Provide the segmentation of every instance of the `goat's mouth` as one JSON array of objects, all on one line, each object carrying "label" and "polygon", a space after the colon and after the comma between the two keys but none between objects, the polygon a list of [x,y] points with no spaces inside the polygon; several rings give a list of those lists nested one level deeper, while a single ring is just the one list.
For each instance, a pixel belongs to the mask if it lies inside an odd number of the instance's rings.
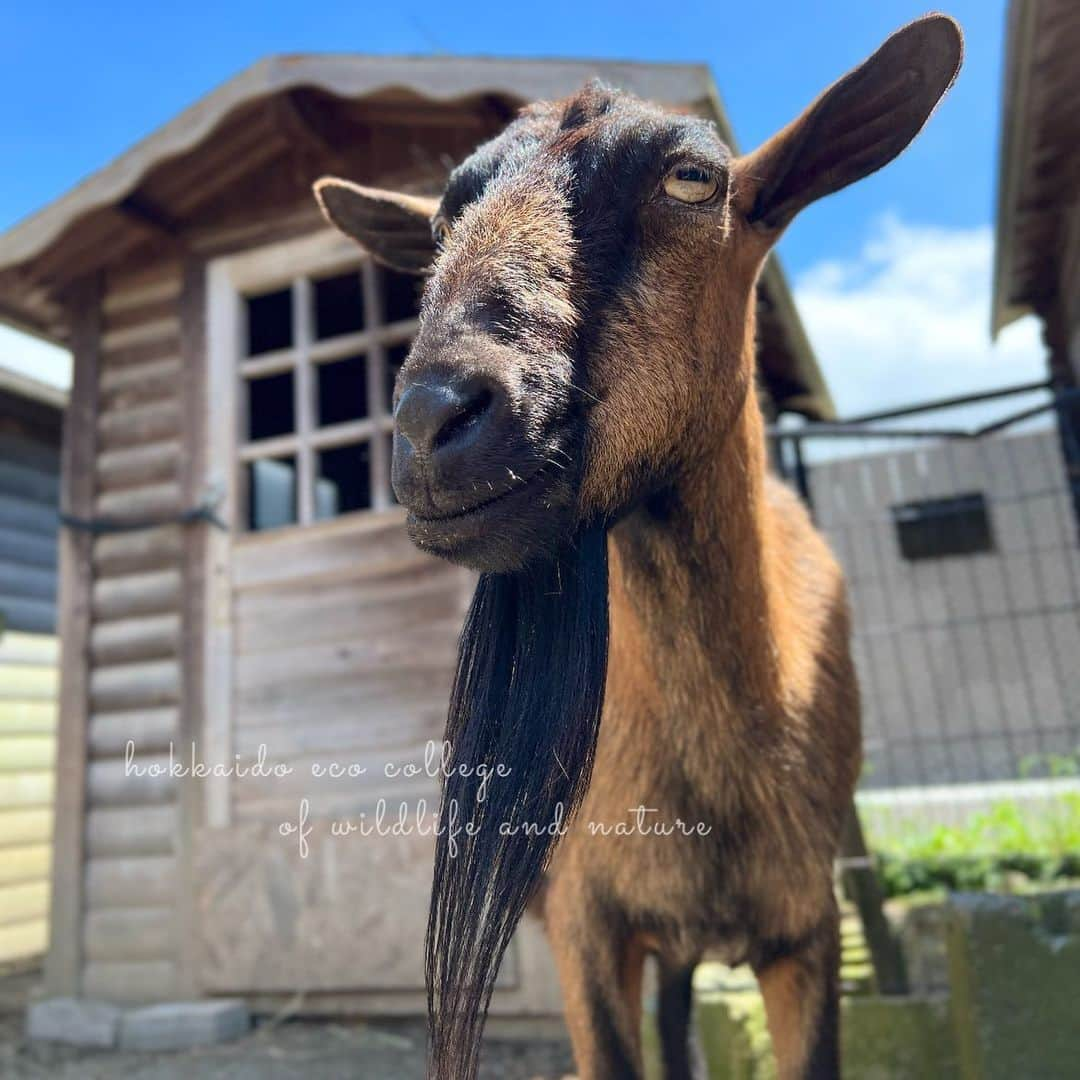
[{"label": "goat's mouth", "polygon": [[495,493],[459,508],[431,513],[408,512],[407,526],[410,539],[422,549],[453,562],[486,572],[505,572],[519,569],[534,558],[554,552],[568,531],[574,500],[571,484],[558,474],[541,465]]}]

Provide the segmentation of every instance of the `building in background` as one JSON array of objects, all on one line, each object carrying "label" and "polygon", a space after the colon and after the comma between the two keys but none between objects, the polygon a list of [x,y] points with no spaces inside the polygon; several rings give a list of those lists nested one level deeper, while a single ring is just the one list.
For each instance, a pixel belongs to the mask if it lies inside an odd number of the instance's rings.
[{"label": "building in background", "polygon": [[[423,556],[408,541],[389,486],[390,392],[416,326],[416,281],[378,268],[321,221],[309,188],[325,172],[422,193],[437,191],[451,166],[501,129],[522,102],[567,95],[593,75],[649,98],[709,116],[731,137],[709,73],[703,67],[573,62],[293,56],[265,60],[212,93],[55,203],[0,238],[0,318],[70,346],[75,358],[62,502],[70,520],[61,540],[63,671],[52,937],[47,972],[50,991],[125,1001],[237,992],[265,1001],[303,991],[311,1008],[418,1014],[424,1007],[421,953],[430,882],[431,846],[426,837],[329,838],[331,818],[373,811],[379,797],[437,800],[437,779],[384,777],[384,765],[417,760],[427,739],[441,739],[458,629],[472,583],[467,573]],[[765,270],[759,294],[760,367],[768,408],[827,420],[833,408],[775,260]],[[526,920],[504,965],[492,1012],[506,1016],[556,1012],[557,990],[538,928]],[[153,775],[149,766],[168,766],[171,743],[186,761],[193,741],[203,763],[251,767],[260,753],[295,770],[289,777]],[[357,762],[366,776],[311,779],[312,765]],[[279,829],[307,814],[307,858]]]},{"label": "building in background", "polygon": [[54,768],[57,716],[56,578],[61,431],[66,395],[52,387],[0,367],[0,964],[42,954],[48,937],[50,845],[53,823]]},{"label": "building in background", "polygon": [[1080,7],[1072,0],[1012,0],[1008,10],[995,252],[992,327],[994,334],[1019,317],[1033,311],[1043,323],[1053,377],[1073,386],[1080,381],[1080,109],[1080,65],[1075,61],[1080,44]]}]

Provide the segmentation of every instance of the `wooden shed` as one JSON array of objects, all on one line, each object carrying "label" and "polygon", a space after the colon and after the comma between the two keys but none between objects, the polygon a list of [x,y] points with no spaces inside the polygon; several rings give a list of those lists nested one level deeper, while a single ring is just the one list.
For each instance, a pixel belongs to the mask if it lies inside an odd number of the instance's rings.
[{"label": "wooden shed", "polygon": [[[225,84],[52,205],[0,237],[0,318],[70,347],[76,362],[64,446],[61,615],[62,671],[52,933],[47,972],[50,990],[126,1001],[239,992],[259,1001],[303,991],[310,1008],[409,1014],[423,1009],[421,954],[430,875],[430,840],[423,836],[332,836],[331,821],[375,813],[380,798],[437,800],[438,779],[395,772],[440,736],[459,622],[472,585],[468,574],[422,556],[409,545],[388,482],[390,387],[415,329],[416,282],[376,267],[319,220],[309,187],[324,172],[420,192],[437,191],[450,167],[505,124],[522,102],[567,95],[593,74],[646,97],[711,116],[731,138],[711,77],[703,66],[445,58],[293,56],[266,59]],[[772,262],[760,287],[762,379],[775,408],[828,419],[831,405],[778,265]],[[557,989],[539,931],[524,925],[503,969],[492,1012],[507,1016],[557,1011]],[[367,769],[361,776],[312,775],[335,765]]]},{"label": "wooden shed", "polygon": [[58,389],[0,366],[0,964],[41,956],[47,941],[58,668],[55,629],[56,609],[57,543],[61,427],[66,395]]},{"label": "wooden shed", "polygon": [[1080,6],[1073,0],[1011,0],[1008,11],[997,212],[992,327],[994,334],[1022,315],[1035,313],[1043,323],[1052,374],[1065,385],[1080,383],[1080,107],[1080,63]]}]

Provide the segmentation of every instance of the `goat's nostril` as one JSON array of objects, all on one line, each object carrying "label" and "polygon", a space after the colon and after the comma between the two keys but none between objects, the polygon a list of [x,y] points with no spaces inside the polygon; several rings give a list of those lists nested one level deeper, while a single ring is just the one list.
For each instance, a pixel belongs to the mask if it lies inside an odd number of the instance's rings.
[{"label": "goat's nostril", "polygon": [[438,449],[454,441],[470,428],[479,423],[492,404],[493,398],[492,392],[485,388],[476,393],[471,399],[465,402],[458,413],[447,420],[436,434],[432,448]]},{"label": "goat's nostril", "polygon": [[430,378],[417,381],[403,389],[395,414],[397,429],[419,453],[433,455],[464,441],[471,432],[478,432],[491,415],[498,390],[485,380],[473,379],[439,379]]}]

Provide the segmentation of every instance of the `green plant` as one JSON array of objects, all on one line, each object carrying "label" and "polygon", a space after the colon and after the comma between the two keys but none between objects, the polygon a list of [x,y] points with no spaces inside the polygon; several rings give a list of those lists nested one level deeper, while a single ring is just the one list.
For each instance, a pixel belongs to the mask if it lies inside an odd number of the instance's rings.
[{"label": "green plant", "polygon": [[[883,889],[889,897],[947,890],[978,891],[1018,891],[1065,879],[1080,878],[1080,791],[1072,790],[1026,803],[1002,798],[956,825],[897,823],[880,811],[864,815],[869,846],[875,855]],[[1066,779],[1080,774],[1078,755],[1031,755],[1020,763],[1020,776],[1028,778]]]}]

